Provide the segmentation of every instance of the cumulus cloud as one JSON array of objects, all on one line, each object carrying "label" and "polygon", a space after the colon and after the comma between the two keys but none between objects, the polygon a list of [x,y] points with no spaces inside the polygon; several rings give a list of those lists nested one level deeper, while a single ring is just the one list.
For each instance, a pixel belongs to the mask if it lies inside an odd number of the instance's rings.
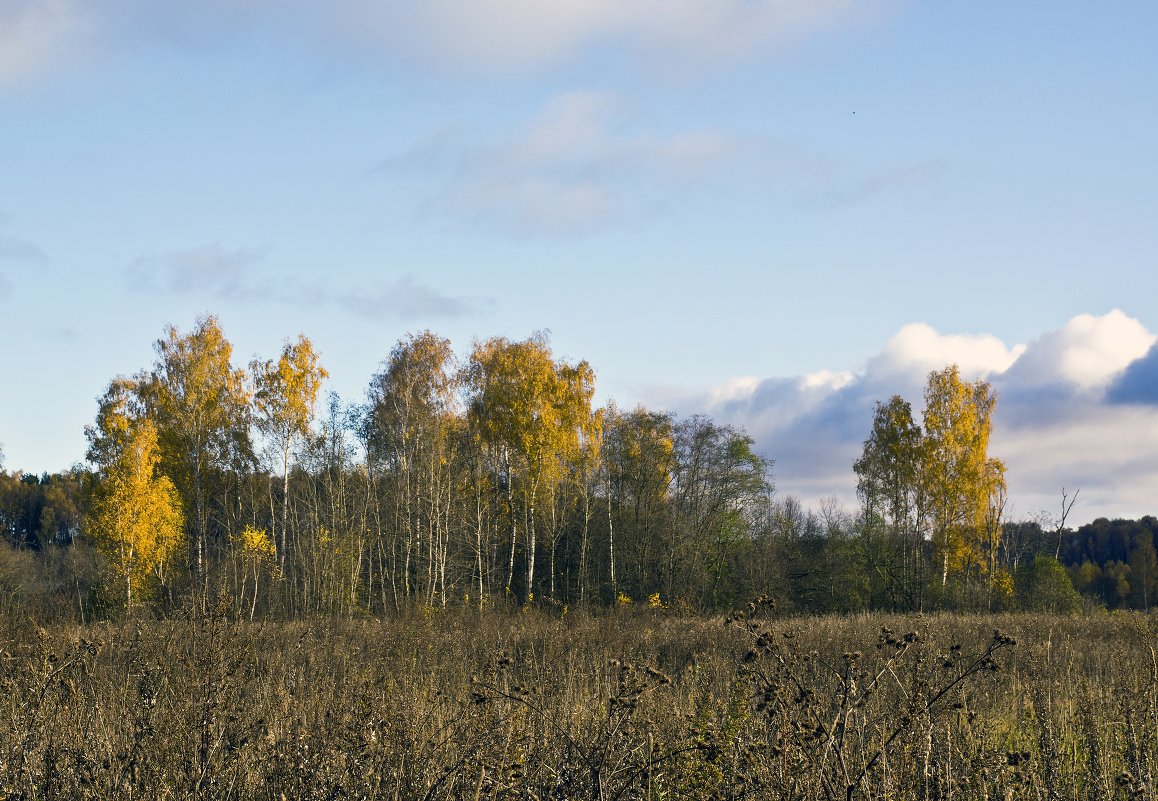
[{"label": "cumulus cloud", "polygon": [[869,374],[917,373],[922,374],[954,362],[966,373],[983,377],[1006,371],[1024,351],[1024,346],[1007,347],[1000,339],[992,335],[942,334],[926,323],[913,323],[905,326],[886,344],[881,354],[871,360],[867,369]]},{"label": "cumulus cloud", "polygon": [[922,393],[928,372],[956,362],[966,378],[990,380],[999,396],[990,453],[1006,461],[1013,515],[1029,516],[1056,505],[1062,486],[1083,489],[1073,520],[1105,516],[1133,516],[1156,513],[1153,489],[1158,481],[1158,344],[1141,322],[1116,309],[1103,315],[1081,315],[1023,345],[1008,345],[992,335],[944,334],[921,322],[905,326],[854,374],[821,372],[795,378],[743,379],[675,405],[684,413],[703,411],[750,431],[762,452],[776,460],[777,486],[814,504],[831,495],[855,505],[855,476],[851,468],[870,430],[874,404],[898,393],[911,403],[918,419],[923,404]]},{"label": "cumulus cloud", "polygon": [[1107,395],[1111,402],[1119,404],[1134,404],[1158,406],[1158,344],[1152,346],[1145,356],[1132,362],[1113,381],[1108,391]]},{"label": "cumulus cloud", "polygon": [[1117,309],[1099,317],[1088,314],[1076,316],[1059,330],[1047,333],[1030,343],[1024,355],[1011,370],[1010,379],[1022,386],[1042,386],[1060,382],[1086,390],[1106,386],[1114,376],[1145,355],[1158,338],[1137,321]]},{"label": "cumulus cloud", "polygon": [[1074,519],[1080,521],[1099,517],[1135,517],[1158,512],[1154,489],[1158,482],[1158,411],[1151,407],[1117,407],[1097,402],[1077,403],[1069,417],[1048,426],[1036,427],[1012,425],[1001,421],[1000,401],[991,451],[1007,463],[1011,497],[1017,510],[1026,518],[1041,509],[1054,510],[1062,487],[1081,490],[1079,505],[1075,508]]},{"label": "cumulus cloud", "polygon": [[406,274],[392,282],[349,288],[303,282],[295,276],[276,275],[260,268],[269,248],[228,249],[216,243],[167,253],[141,256],[126,269],[125,275],[132,289],[146,293],[208,296],[219,301],[252,303],[273,302],[304,307],[331,305],[368,319],[416,320],[434,318],[451,318],[472,315],[483,301],[445,295]]}]

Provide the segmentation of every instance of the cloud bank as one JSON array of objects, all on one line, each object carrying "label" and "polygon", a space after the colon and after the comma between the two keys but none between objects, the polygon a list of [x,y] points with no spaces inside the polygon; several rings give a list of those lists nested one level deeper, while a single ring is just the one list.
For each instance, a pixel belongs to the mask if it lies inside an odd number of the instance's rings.
[{"label": "cloud bank", "polygon": [[187,249],[143,256],[134,261],[125,271],[125,277],[131,289],[144,293],[201,296],[224,302],[251,303],[280,303],[300,307],[334,306],[365,319],[389,319],[407,321],[454,318],[473,315],[484,301],[446,295],[407,274],[393,280],[360,287],[344,287],[304,282],[294,276],[278,275],[259,269],[268,252],[267,248],[230,249],[214,243]]},{"label": "cloud bank", "polygon": [[775,460],[777,485],[782,492],[796,494],[812,504],[832,495],[849,506],[856,505],[853,465],[870,430],[875,403],[900,393],[919,414],[927,373],[956,362],[967,378],[988,380],[999,393],[990,453],[1006,462],[1013,518],[1029,517],[1057,506],[1062,488],[1082,490],[1071,521],[1083,522],[1099,516],[1138,516],[1158,513],[1158,337],[1137,320],[1115,309],[1103,315],[1081,315],[1025,344],[1007,345],[992,335],[944,334],[921,322],[905,326],[856,373],[821,372],[793,378],[742,379],[697,398],[687,398],[676,405],[683,412],[703,411],[752,433],[761,451]]}]

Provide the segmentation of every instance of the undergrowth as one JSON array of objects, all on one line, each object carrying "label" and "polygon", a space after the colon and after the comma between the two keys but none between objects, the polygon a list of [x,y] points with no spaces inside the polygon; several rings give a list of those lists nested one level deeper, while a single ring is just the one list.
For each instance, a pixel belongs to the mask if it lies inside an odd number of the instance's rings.
[{"label": "undergrowth", "polygon": [[0,620],[0,799],[590,799],[594,801],[637,799],[1154,799],[1158,780],[1158,618],[1139,614],[1068,618],[1041,616],[935,616],[781,617],[760,598],[725,621],[640,611],[599,616],[441,612],[381,621],[250,624],[222,612],[168,620],[136,619],[84,627],[40,627],[16,616]]}]

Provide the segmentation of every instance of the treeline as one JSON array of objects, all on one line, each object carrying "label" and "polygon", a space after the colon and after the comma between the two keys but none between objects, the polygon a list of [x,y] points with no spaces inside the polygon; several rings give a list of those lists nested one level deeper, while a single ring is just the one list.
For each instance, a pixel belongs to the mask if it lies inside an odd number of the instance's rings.
[{"label": "treeline", "polygon": [[278,358],[237,367],[216,318],[204,317],[187,334],[171,327],[157,342],[153,366],[110,383],[87,430],[89,468],[40,477],[0,472],[0,529],[9,543],[0,560],[0,602],[49,614],[92,616],[143,603],[163,610],[226,597],[243,617],[382,614],[418,606],[674,606],[698,610],[723,609],[760,593],[775,593],[784,608],[815,612],[952,608],[1076,608],[1075,588],[1108,607],[1154,605],[1158,569],[1152,569],[1154,518],[1052,531],[1004,522],[1004,467],[986,451],[995,398],[987,384],[963,382],[954,367],[931,374],[922,427],[899,397],[880,405],[857,469],[862,508],[851,514],[831,503],[816,511],[774,494],[770,461],[756,453],[747,433],[705,417],[592,406],[596,378],[590,364],[555,358],[545,336],[479,341],[461,364],[448,341],[426,331],[400,341],[386,357],[359,404],[321,395],[326,373],[308,338],[287,342]]}]

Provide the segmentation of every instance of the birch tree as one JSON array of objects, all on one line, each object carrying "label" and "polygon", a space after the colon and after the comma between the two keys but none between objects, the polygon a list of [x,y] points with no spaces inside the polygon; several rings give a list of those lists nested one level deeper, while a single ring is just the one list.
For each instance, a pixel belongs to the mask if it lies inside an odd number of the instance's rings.
[{"label": "birch tree", "polygon": [[[458,378],[450,342],[426,331],[398,343],[370,384],[367,441],[369,462],[389,479],[390,491],[387,504],[393,508],[392,521],[403,532],[401,578],[404,595],[408,597],[420,591],[429,604],[437,591],[445,604],[449,506],[452,491],[451,448]],[[425,556],[425,565],[416,564]]]},{"label": "birch tree", "polygon": [[191,560],[197,577],[206,578],[210,555],[210,505],[214,498],[210,485],[215,472],[223,471],[249,458],[251,447],[249,437],[250,397],[246,388],[244,372],[231,366],[232,346],[225,337],[216,318],[206,315],[198,320],[193,331],[185,335],[172,325],[155,344],[157,359],[152,371],[139,377],[137,384],[147,416],[156,423],[162,470],[173,480],[192,514],[187,524],[191,534]]},{"label": "birch tree", "polygon": [[254,387],[253,402],[257,427],[268,439],[281,458],[282,468],[282,504],[280,525],[275,527],[275,545],[279,567],[284,570],[288,545],[290,464],[294,445],[309,436],[320,387],[329,374],[319,363],[319,357],[311,341],[301,334],[296,342],[286,342],[279,360],[251,363],[251,374]]},{"label": "birch tree", "polygon": [[165,581],[165,572],[181,543],[183,519],[179,498],[171,480],[155,472],[160,459],[155,426],[147,419],[134,421],[110,414],[104,419],[111,427],[107,433],[120,439],[119,447],[106,452],[107,461],[101,468],[87,530],[97,547],[108,556],[115,576],[123,588],[123,597],[127,607],[133,607],[152,583]]},{"label": "birch tree", "polygon": [[[525,600],[533,600],[538,538],[539,501],[550,494],[565,474],[566,465],[577,458],[583,437],[582,431],[592,420],[591,400],[594,392],[594,372],[585,361],[572,365],[554,361],[546,335],[538,334],[520,343],[497,337],[475,345],[468,372],[471,389],[470,411],[482,438],[499,457],[508,503],[510,542],[506,589],[512,589],[520,515],[524,537]],[[520,484],[516,505],[514,483]]]},{"label": "birch tree", "polygon": [[985,565],[984,544],[992,498],[999,492],[1004,492],[1004,466],[987,454],[997,396],[987,381],[962,381],[958,367],[952,364],[943,370],[930,373],[925,393],[924,427],[926,443],[922,465],[928,490],[931,535],[941,561],[943,587],[951,573],[977,571]]}]

